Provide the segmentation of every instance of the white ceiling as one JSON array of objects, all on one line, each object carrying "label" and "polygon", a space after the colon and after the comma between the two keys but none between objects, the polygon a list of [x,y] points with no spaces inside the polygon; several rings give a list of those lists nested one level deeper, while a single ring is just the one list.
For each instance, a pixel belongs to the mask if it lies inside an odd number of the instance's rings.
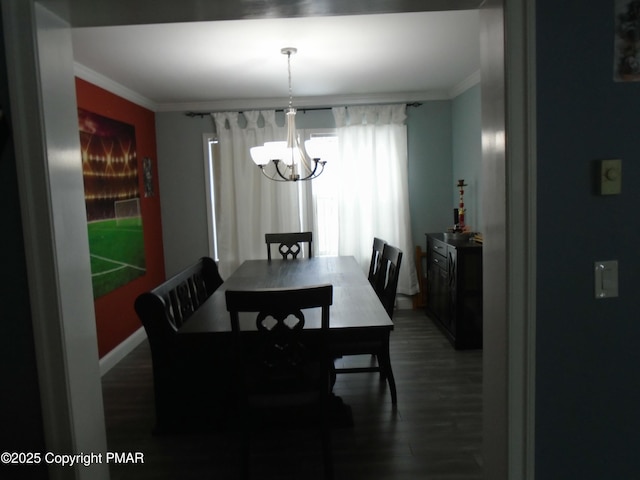
[{"label": "white ceiling", "polygon": [[73,28],[73,44],[78,76],[118,91],[126,97],[133,97],[155,110],[207,110],[278,107],[285,107],[288,96],[286,55],[280,53],[281,47],[297,47],[298,53],[291,58],[294,106],[321,106],[350,103],[423,100],[450,97],[479,79],[479,30],[477,9],[438,12],[424,12],[296,18],[279,18],[77,28]]}]

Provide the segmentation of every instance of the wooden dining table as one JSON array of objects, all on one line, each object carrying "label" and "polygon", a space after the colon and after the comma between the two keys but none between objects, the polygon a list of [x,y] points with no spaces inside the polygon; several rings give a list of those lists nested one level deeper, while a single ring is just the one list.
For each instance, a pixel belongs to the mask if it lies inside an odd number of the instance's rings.
[{"label": "wooden dining table", "polygon": [[[312,286],[322,284],[333,284],[333,303],[330,309],[330,323],[329,344],[332,349],[339,349],[341,343],[355,339],[378,338],[388,337],[394,326],[361,268],[352,256],[339,256],[337,257],[316,257],[292,260],[247,260],[211,295],[179,330],[179,335],[201,334],[222,335],[231,333],[230,317],[226,307],[225,290],[247,290],[269,288],[286,288]],[[308,328],[319,328],[319,311],[317,315],[309,315],[307,321]],[[248,322],[255,321],[255,316],[240,319],[244,323],[243,328],[251,328]]]},{"label": "wooden dining table", "polygon": [[[327,346],[331,355],[336,359],[348,355],[376,352],[377,360],[385,373],[383,377],[389,385],[394,405],[396,400],[396,393],[389,352],[389,341],[394,325],[357,261],[351,256],[319,257],[290,260],[247,260],[199,307],[178,331],[178,336],[198,349],[205,349],[217,358],[211,360],[211,364],[218,364],[217,373],[210,375],[216,378],[219,390],[225,390],[233,379],[229,377],[231,370],[220,366],[228,363],[232,355],[230,349],[233,344],[230,317],[226,307],[225,290],[241,290],[300,287],[328,284],[333,285],[333,302],[330,308],[330,319]],[[320,328],[320,308],[304,310],[306,329],[312,335],[314,330]],[[256,315],[249,313],[240,313],[241,331],[257,330],[255,325]],[[336,422],[350,425],[350,413],[340,414],[346,420]],[[345,373],[350,369],[342,368],[335,371]],[[340,405],[343,401],[334,395]],[[339,406],[336,411],[344,410]]]},{"label": "wooden dining table", "polygon": [[[397,398],[389,353],[389,339],[394,325],[361,267],[354,257],[340,256],[287,260],[247,260],[200,306],[178,330],[176,339],[193,360],[187,373],[195,378],[196,383],[207,389],[204,405],[209,405],[198,418],[212,417],[215,424],[223,424],[233,419],[234,399],[228,394],[233,391],[234,379],[233,359],[235,355],[231,320],[226,304],[225,291],[230,290],[301,287],[328,284],[333,285],[333,301],[329,313],[330,318],[327,345],[332,356],[337,359],[342,356],[375,352],[378,363],[384,370],[394,404]],[[337,426],[349,426],[353,424],[350,406],[334,393],[332,404],[332,422]],[[315,330],[320,328],[320,308],[303,310],[306,324],[305,330],[312,335]],[[240,313],[241,329],[250,336],[252,330],[257,332],[255,314]],[[350,369],[336,369],[336,374],[345,372]]]}]

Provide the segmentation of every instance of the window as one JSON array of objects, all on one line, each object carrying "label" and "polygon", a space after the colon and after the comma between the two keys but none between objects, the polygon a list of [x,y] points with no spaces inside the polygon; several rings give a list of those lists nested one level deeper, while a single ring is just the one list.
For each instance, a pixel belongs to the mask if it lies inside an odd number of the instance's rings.
[{"label": "window", "polygon": [[313,213],[313,222],[315,250],[318,256],[327,256],[338,255],[339,230],[338,197],[339,192],[335,166],[337,159],[337,136],[335,130],[305,130],[306,138],[321,138],[327,142],[327,150],[336,152],[327,159],[327,166],[321,175],[312,181]]}]

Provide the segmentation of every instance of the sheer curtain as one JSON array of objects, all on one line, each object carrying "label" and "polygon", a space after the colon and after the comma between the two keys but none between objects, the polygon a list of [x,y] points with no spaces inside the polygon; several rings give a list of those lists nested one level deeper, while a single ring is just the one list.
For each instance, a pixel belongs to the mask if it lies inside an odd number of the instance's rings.
[{"label": "sheer curtain", "polygon": [[333,108],[333,113],[337,128],[339,151],[339,159],[336,163],[336,177],[340,183],[338,207],[339,227],[339,245],[338,250],[340,255],[354,255],[366,272],[370,260],[373,237],[380,237],[404,251],[397,292],[410,295],[419,292],[413,256],[413,249],[409,215],[407,134],[404,122],[406,105],[397,105],[360,106]]},{"label": "sheer curtain", "polygon": [[[217,192],[216,223],[220,273],[226,278],[246,259],[266,258],[265,233],[302,231],[309,228],[306,220],[302,220],[300,206],[307,196],[305,182],[277,182],[266,179],[250,158],[249,148],[260,145],[267,141],[286,139],[286,129],[276,124],[275,110],[267,111],[225,112],[212,114],[218,136],[220,154],[213,185]],[[260,116],[263,121],[259,124]]]}]

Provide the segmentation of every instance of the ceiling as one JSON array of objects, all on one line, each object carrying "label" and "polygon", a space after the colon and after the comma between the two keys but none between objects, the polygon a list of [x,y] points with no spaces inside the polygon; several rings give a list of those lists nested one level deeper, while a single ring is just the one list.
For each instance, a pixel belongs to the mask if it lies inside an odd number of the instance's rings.
[{"label": "ceiling", "polygon": [[279,52],[284,47],[296,47],[299,52],[291,57],[294,106],[307,107],[370,102],[412,101],[451,97],[479,80],[479,33],[478,10],[433,11],[281,18],[250,18],[192,22],[76,27],[72,29],[74,56],[79,76],[129,97],[133,96],[153,110],[210,110],[284,107],[288,98],[287,57]]}]

